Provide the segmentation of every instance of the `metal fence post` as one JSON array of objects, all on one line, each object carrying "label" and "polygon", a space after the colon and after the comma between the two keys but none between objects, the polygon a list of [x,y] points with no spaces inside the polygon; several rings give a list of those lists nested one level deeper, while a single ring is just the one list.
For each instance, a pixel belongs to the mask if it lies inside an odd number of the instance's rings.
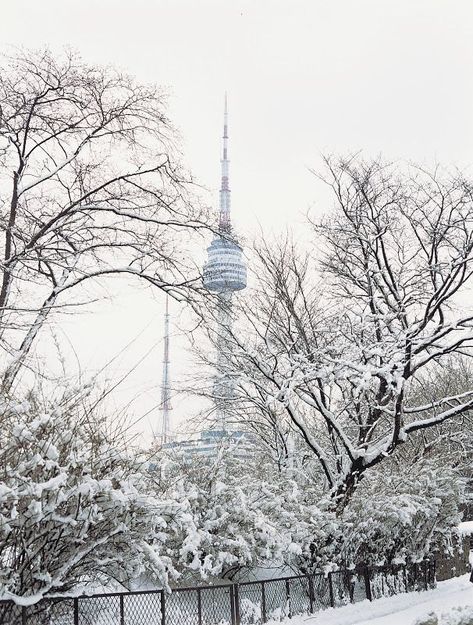
[{"label": "metal fence post", "polygon": [[236,625],[235,606],[235,587],[233,583],[229,588],[230,592],[230,601],[231,621],[231,625]]},{"label": "metal fence post", "polygon": [[78,603],[78,599],[79,598],[75,597],[73,603],[73,612],[74,610],[73,619],[74,625],[79,625],[79,614]]},{"label": "metal fence post", "polygon": [[27,623],[27,616],[26,607],[24,606],[23,605],[21,614],[22,616],[22,625],[26,625]]},{"label": "metal fence post", "polygon": [[328,574],[329,587],[330,601],[330,603],[331,607],[335,607],[334,593],[332,577],[332,573],[330,571]]},{"label": "metal fence post", "polygon": [[424,576],[424,582],[425,590],[428,590],[428,562],[426,561],[423,562]]},{"label": "metal fence post", "polygon": [[197,587],[197,600],[198,620],[198,625],[202,625],[202,610],[201,593],[201,589]]},{"label": "metal fence post", "polygon": [[241,622],[240,617],[240,602],[239,589],[239,585],[235,583],[234,588],[234,594],[235,616],[235,625],[240,625]]},{"label": "metal fence post", "polygon": [[288,612],[287,616],[290,618],[292,617],[291,608],[291,607],[290,586],[289,581],[287,578],[285,583],[286,591],[286,597],[288,608]]},{"label": "metal fence post", "polygon": [[370,574],[369,568],[366,565],[363,569],[363,575],[365,583],[365,589],[366,597],[369,601],[373,601],[371,585]]},{"label": "metal fence post", "polygon": [[407,565],[405,563],[402,567],[402,571],[403,577],[404,582],[405,592],[409,592],[409,586],[407,569]]},{"label": "metal fence post", "polygon": [[312,575],[308,575],[309,598],[309,607],[310,613],[314,613],[314,590],[313,579]]},{"label": "metal fence post", "polygon": [[261,583],[262,602],[261,606],[262,614],[262,621],[264,624],[267,620],[266,611],[266,600],[265,587],[265,583],[263,580]]},{"label": "metal fence post", "polygon": [[165,595],[165,591],[161,589],[161,625],[165,625],[166,621],[166,614]]},{"label": "metal fence post", "polygon": [[125,625],[124,614],[124,599],[122,593],[119,597],[119,601],[120,621],[120,625]]}]

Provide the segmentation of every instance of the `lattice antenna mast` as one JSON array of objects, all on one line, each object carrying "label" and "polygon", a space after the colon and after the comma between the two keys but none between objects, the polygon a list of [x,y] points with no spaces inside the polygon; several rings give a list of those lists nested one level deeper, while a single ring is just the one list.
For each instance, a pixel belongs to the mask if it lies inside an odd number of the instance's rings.
[{"label": "lattice antenna mast", "polygon": [[169,311],[169,296],[166,294],[166,304],[164,322],[164,346],[163,367],[161,393],[161,403],[160,407],[162,411],[162,428],[161,439],[162,445],[171,441],[170,417],[170,412],[172,409],[171,400],[170,377],[169,327],[169,322],[170,318]]},{"label": "lattice antenna mast", "polygon": [[230,232],[231,228],[231,220],[230,216],[231,206],[231,194],[229,186],[229,170],[228,147],[228,114],[227,93],[225,93],[224,110],[223,150],[221,161],[221,177],[220,200],[219,227],[219,231],[223,233]]}]

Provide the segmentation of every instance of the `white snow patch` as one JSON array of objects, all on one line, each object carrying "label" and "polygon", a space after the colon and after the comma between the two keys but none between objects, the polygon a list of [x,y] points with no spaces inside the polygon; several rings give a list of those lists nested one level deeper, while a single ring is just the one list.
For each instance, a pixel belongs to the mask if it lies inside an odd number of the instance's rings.
[{"label": "white snow patch", "polygon": [[460,523],[458,527],[460,533],[465,536],[469,535],[473,535],[473,521],[467,521]]}]

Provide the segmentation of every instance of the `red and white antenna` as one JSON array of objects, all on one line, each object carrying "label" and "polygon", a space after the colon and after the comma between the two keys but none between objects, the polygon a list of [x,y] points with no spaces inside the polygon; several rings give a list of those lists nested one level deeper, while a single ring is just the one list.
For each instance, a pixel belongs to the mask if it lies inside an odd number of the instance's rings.
[{"label": "red and white antenna", "polygon": [[230,214],[231,202],[229,183],[229,171],[228,148],[228,115],[227,94],[225,91],[224,110],[224,120],[223,143],[223,152],[221,162],[221,178],[220,199],[219,230],[222,232],[229,232],[231,228]]}]

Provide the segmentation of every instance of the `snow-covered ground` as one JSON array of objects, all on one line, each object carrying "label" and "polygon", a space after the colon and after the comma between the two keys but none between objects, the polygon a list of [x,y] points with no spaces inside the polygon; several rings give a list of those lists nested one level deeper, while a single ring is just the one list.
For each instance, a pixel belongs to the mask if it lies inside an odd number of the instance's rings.
[{"label": "snow-covered ground", "polygon": [[453,608],[465,606],[473,606],[473,585],[469,580],[469,574],[439,583],[437,588],[429,591],[408,593],[381,599],[372,602],[366,601],[338,608],[325,610],[314,615],[299,616],[287,621],[287,625],[413,625],[420,617],[424,617],[430,612],[434,612],[439,616]]}]

